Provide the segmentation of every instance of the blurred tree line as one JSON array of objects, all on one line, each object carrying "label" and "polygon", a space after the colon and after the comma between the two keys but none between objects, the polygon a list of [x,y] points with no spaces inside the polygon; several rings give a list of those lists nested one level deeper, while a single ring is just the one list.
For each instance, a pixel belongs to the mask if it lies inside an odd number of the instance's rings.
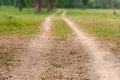
[{"label": "blurred tree line", "polygon": [[112,7],[120,8],[120,0],[56,0],[56,7],[65,8],[63,7],[68,8],[86,8],[84,7],[89,8],[105,8],[103,9],[110,8],[114,8]]},{"label": "blurred tree line", "polygon": [[84,8],[82,9],[91,8],[105,8],[103,9],[110,8],[120,8],[120,0],[0,0],[0,5],[13,6],[15,6],[17,9],[18,7],[21,12],[24,7],[26,8],[29,7],[35,7],[36,9],[36,13],[42,12],[41,11],[42,8],[47,8],[48,10],[48,11],[53,9],[54,7],[61,8]]},{"label": "blurred tree line", "polygon": [[49,11],[53,9],[55,5],[53,4],[55,4],[55,0],[0,0],[0,5],[3,6],[1,5],[8,6],[15,6],[15,8],[19,8],[19,9],[21,12],[23,8],[27,8],[34,7],[36,8],[36,11],[34,12],[38,13],[41,12],[42,8],[47,8],[48,10]]}]

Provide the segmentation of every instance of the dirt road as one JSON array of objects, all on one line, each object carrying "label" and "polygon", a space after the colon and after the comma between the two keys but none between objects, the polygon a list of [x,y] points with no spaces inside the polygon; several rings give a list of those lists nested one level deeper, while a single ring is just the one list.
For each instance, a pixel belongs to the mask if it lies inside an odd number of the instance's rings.
[{"label": "dirt road", "polygon": [[[69,38],[55,39],[51,39],[50,33],[51,29],[52,21],[51,23],[52,17],[55,15],[50,15],[45,21],[42,25],[42,33],[39,35],[29,43],[28,50],[23,56],[21,59],[22,61],[20,65],[16,66],[16,69],[12,72],[11,73],[10,77],[12,77],[8,80],[72,80],[87,80],[87,71],[84,63],[85,63],[86,60],[85,59],[86,55],[83,53],[85,53],[80,44],[79,44],[74,36],[74,35],[69,36]],[[70,42],[72,43],[69,43]]]},{"label": "dirt road", "polygon": [[65,11],[62,15],[62,17],[66,22],[71,29],[72,29],[73,33],[72,33],[67,37],[66,37],[59,39],[55,39],[50,35],[52,24],[52,18],[53,18],[55,14],[53,14],[47,17],[45,21],[42,25],[42,33],[39,35],[29,43],[28,49],[22,57],[21,60],[21,64],[16,66],[15,70],[11,72],[9,80],[120,80],[120,78],[118,72],[120,71],[119,60],[118,60],[108,51],[101,45],[99,41],[94,38],[90,36],[86,33],[79,29],[78,25],[77,25],[67,18],[66,17],[66,13]]},{"label": "dirt road", "polygon": [[44,73],[48,68],[48,64],[49,65],[47,56],[50,52],[51,47],[52,49],[51,45],[52,46],[49,39],[49,33],[51,29],[49,28],[51,28],[51,24],[52,24],[51,20],[54,15],[53,13],[52,15],[48,16],[45,21],[42,25],[42,34],[38,35],[35,39],[31,40],[30,44],[29,42],[28,50],[22,57],[22,59],[21,57],[22,63],[20,65],[16,66],[16,68],[12,73],[11,71],[11,75],[9,76],[11,76],[10,80],[38,80],[40,75]]},{"label": "dirt road", "polygon": [[[88,53],[91,59],[91,61],[87,64],[89,69],[90,69],[91,73],[90,71],[91,80],[120,80],[120,75],[118,74],[120,70],[120,68],[119,64],[115,62],[116,60],[116,59],[113,54],[106,50],[105,49],[100,43],[99,41],[92,37],[87,35],[87,34],[78,28],[80,27],[67,18],[66,17],[66,13],[65,11],[62,15],[63,18],[69,26],[73,31],[75,35],[76,35],[80,42],[83,46],[84,50],[86,50]],[[115,68],[116,64],[118,64],[117,67],[116,66]]]}]

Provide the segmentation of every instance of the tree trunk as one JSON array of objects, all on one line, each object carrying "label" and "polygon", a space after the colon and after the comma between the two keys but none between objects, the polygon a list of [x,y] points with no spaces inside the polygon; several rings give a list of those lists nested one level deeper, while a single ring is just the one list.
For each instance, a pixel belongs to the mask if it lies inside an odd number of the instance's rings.
[{"label": "tree trunk", "polygon": [[55,8],[54,7],[54,0],[52,0],[51,3],[51,9]]},{"label": "tree trunk", "polygon": [[116,2],[116,0],[114,0],[113,3],[113,14],[116,15],[117,14],[116,9],[116,5],[117,7]]},{"label": "tree trunk", "polygon": [[115,7],[113,10],[113,14],[116,15],[117,13]]},{"label": "tree trunk", "polygon": [[19,6],[19,10],[22,11],[23,7],[21,3]]},{"label": "tree trunk", "polygon": [[47,0],[47,5],[48,11],[52,10],[54,6],[54,0]]},{"label": "tree trunk", "polygon": [[34,12],[36,13],[40,13],[42,9],[42,5],[41,0],[37,0],[35,3],[36,9],[38,9]]},{"label": "tree trunk", "polygon": [[19,10],[22,11],[23,7],[23,2],[22,1],[24,0],[20,0],[18,1],[19,5]]},{"label": "tree trunk", "polygon": [[51,2],[50,4],[51,0],[48,0],[47,3],[47,7],[49,12],[51,9]]}]

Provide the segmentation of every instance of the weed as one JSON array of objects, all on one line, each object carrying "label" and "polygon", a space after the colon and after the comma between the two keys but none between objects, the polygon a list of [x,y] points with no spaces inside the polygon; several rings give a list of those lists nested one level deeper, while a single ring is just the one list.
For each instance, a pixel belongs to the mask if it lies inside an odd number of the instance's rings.
[{"label": "weed", "polygon": [[14,60],[13,56],[10,56],[6,58],[7,63],[8,62],[12,62]]},{"label": "weed", "polygon": [[61,66],[61,64],[54,63],[53,66],[57,68],[60,68]]},{"label": "weed", "polygon": [[110,51],[114,53],[115,53],[119,50],[115,47],[111,47],[113,48],[110,48]]}]

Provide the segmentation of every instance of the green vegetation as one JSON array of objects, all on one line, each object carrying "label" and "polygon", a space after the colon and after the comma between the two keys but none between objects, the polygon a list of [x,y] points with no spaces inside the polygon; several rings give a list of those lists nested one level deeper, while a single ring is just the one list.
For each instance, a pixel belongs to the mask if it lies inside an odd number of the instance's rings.
[{"label": "green vegetation", "polygon": [[12,35],[10,34],[26,35],[33,35],[38,33],[39,32],[39,28],[38,30],[40,24],[44,21],[45,17],[46,17],[51,13],[54,11],[46,12],[46,10],[45,10],[40,14],[34,14],[35,9],[31,8],[25,9],[21,12],[16,9],[12,7],[8,7],[2,6],[0,9],[0,35],[10,35],[8,34]]},{"label": "green vegetation", "polygon": [[52,65],[57,68],[60,68],[61,66],[61,64],[55,63]]},{"label": "green vegetation", "polygon": [[77,10],[68,10],[68,14],[67,12],[69,18],[71,18],[75,23],[79,24],[81,28],[94,35],[95,35],[100,38],[103,39],[116,43],[119,47],[120,44],[120,21],[119,23],[120,19],[119,20],[120,16],[120,12],[118,9],[118,13],[117,15],[113,15],[111,10],[104,10],[100,9],[102,10],[89,9],[85,11],[76,9]]},{"label": "green vegetation", "polygon": [[71,33],[71,31],[67,24],[66,23],[60,16],[56,16],[55,18],[54,16],[53,22],[52,35],[55,36],[62,37],[66,36]]}]

